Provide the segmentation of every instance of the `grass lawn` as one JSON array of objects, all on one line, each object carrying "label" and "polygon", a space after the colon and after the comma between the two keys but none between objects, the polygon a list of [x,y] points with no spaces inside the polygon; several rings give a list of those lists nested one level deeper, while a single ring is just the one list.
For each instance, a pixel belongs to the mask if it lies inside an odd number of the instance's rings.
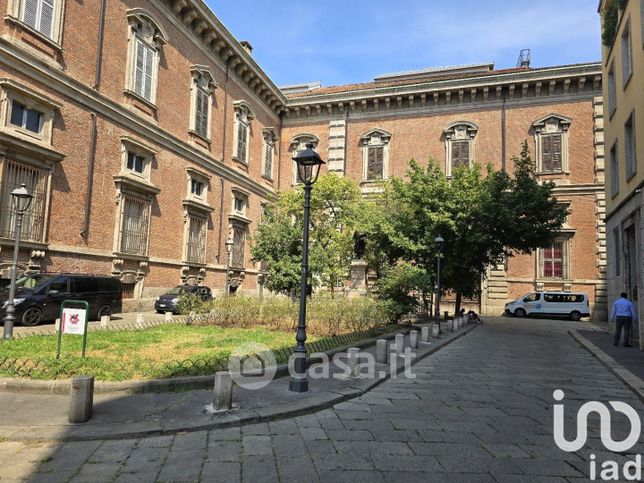
[{"label": "grass lawn", "polygon": [[[189,326],[178,324],[166,324],[151,328],[133,331],[97,331],[88,333],[85,359],[80,358],[82,336],[63,335],[61,359],[56,359],[57,336],[35,336],[0,342],[0,376],[14,377],[19,376],[37,379],[54,379],[89,373],[95,375],[98,380],[121,380],[141,378],[156,378],[186,375],[213,374],[228,357],[233,349],[245,342],[261,343],[272,349],[288,348],[295,345],[294,332],[272,331],[262,328],[224,328],[213,326]],[[27,361],[21,368],[17,368],[13,360]],[[315,336],[309,337],[308,342],[316,341]]]}]

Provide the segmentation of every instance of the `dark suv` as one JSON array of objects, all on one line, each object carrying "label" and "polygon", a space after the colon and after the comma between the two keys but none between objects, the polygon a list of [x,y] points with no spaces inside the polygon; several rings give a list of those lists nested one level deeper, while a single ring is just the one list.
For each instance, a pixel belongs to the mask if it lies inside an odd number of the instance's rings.
[{"label": "dark suv", "polygon": [[[52,321],[60,316],[61,305],[64,300],[82,300],[88,302],[89,306],[88,319],[98,319],[102,316],[122,311],[122,291],[121,282],[117,279],[107,276],[68,274],[48,274],[44,273],[21,277],[16,283],[16,291],[14,302],[16,322],[28,326],[34,326],[43,321]],[[0,318],[5,316],[9,290],[5,288],[0,291]]]},{"label": "dark suv", "polygon": [[179,297],[187,295],[194,295],[198,297],[203,301],[207,301],[212,299],[211,289],[205,286],[189,285],[182,285],[171,288],[167,293],[162,295],[155,300],[155,309],[158,313],[171,312],[175,314],[179,313],[178,305]]}]

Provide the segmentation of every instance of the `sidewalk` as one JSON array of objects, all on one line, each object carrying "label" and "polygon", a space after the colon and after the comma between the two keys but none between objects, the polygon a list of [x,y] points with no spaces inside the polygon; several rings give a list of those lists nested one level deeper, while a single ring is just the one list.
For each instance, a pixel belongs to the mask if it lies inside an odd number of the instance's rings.
[{"label": "sidewalk", "polygon": [[[0,412],[0,439],[35,441],[62,441],[129,438],[226,427],[268,421],[312,412],[361,395],[372,388],[403,371],[403,358],[394,356],[396,364],[376,364],[373,377],[355,378],[343,378],[337,377],[343,370],[331,364],[330,377],[323,379],[310,379],[310,391],[304,394],[291,393],[288,389],[289,377],[274,379],[267,387],[256,391],[235,387],[232,401],[240,407],[236,410],[212,415],[205,412],[204,407],[212,402],[212,390],[196,390],[181,392],[130,394],[95,394],[93,418],[85,424],[74,425],[67,422],[69,399],[68,395],[0,392],[0,406],[14,410]],[[477,325],[468,325],[454,333],[444,333],[441,339],[433,339],[427,344],[420,344],[412,361],[412,365],[474,329]],[[376,347],[372,345],[361,350],[374,355]],[[409,347],[409,335],[405,335],[405,347]]]},{"label": "sidewalk", "polygon": [[606,331],[598,330],[577,330],[570,332],[572,336],[596,357],[610,370],[637,393],[640,398],[644,401],[644,352],[640,351],[638,347],[634,346],[629,348],[623,347],[621,342],[619,346],[613,345],[613,336]]}]

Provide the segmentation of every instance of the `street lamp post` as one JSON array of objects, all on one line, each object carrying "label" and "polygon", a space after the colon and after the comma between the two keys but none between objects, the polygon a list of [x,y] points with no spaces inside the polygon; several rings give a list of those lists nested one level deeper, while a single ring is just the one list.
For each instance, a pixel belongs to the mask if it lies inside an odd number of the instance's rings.
[{"label": "street lamp post", "polygon": [[19,245],[24,214],[28,209],[32,201],[33,197],[26,188],[26,184],[24,183],[18,188],[14,189],[11,193],[16,216],[14,222],[15,241],[11,271],[11,279],[10,283],[9,296],[6,307],[6,314],[4,318],[4,331],[3,335],[4,339],[11,339],[13,334],[13,330],[15,319],[15,309],[14,305],[15,291]]},{"label": "street lamp post", "polygon": [[440,326],[440,309],[441,287],[441,261],[443,248],[445,240],[439,235],[434,240],[437,250],[437,257],[436,255],[437,262],[436,285],[436,307],[435,311],[436,317],[438,323],[439,335],[441,331]]},{"label": "street lamp post", "polygon": [[225,243],[226,251],[227,253],[226,272],[225,295],[230,295],[230,272],[232,252],[234,241],[230,238],[228,238]]},{"label": "street lamp post", "polygon": [[293,158],[297,165],[299,179],[304,183],[304,199],[303,242],[301,269],[300,303],[298,325],[296,335],[296,346],[294,350],[294,370],[289,385],[289,391],[300,393],[308,391],[308,381],[306,377],[306,313],[308,274],[308,258],[310,214],[310,201],[312,186],[317,180],[321,165],[325,163],[314,149],[314,145],[309,143],[304,150],[297,153]]}]

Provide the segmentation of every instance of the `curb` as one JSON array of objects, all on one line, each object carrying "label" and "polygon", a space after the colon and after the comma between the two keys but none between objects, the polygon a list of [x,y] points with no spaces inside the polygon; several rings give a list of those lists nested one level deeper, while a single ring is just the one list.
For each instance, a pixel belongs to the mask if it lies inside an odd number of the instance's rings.
[{"label": "curb", "polygon": [[[304,401],[278,406],[249,410],[242,409],[225,413],[219,415],[220,420],[205,424],[168,428],[163,428],[102,435],[87,434],[71,435],[66,437],[40,438],[7,436],[5,441],[44,441],[59,442],[128,439],[149,437],[207,430],[220,429],[273,421],[309,414],[361,396],[391,378],[394,373],[388,372],[386,376],[375,380],[360,388],[349,386],[339,391],[330,392],[317,396],[318,402]],[[429,349],[426,353],[412,360],[412,366],[464,336],[476,328],[478,324],[470,324],[443,343]],[[404,371],[404,366],[396,370],[395,375]],[[334,352],[341,352],[338,347]],[[369,345],[364,342],[361,346]],[[412,329],[407,327],[407,331]]]},{"label": "curb", "polygon": [[587,350],[595,357],[611,372],[630,388],[643,403],[644,401],[644,382],[637,376],[622,366],[611,357],[582,335],[576,330],[567,331],[574,340],[575,340]]}]

